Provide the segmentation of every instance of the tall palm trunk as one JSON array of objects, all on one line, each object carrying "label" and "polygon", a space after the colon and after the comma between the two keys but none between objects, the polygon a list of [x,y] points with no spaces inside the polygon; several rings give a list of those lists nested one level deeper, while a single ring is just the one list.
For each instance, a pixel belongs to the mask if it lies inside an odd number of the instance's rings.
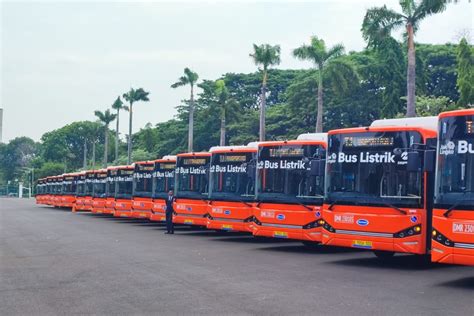
[{"label": "tall palm trunk", "polygon": [[116,125],[115,140],[115,160],[119,159],[118,158],[118,154],[119,140],[119,115],[120,109],[117,109]]},{"label": "tall palm trunk", "polygon": [[226,114],[224,108],[222,111],[221,117],[220,134],[220,146],[225,146],[226,140],[225,142],[226,134],[226,117],[225,119]]},{"label": "tall palm trunk", "polygon": [[132,160],[132,126],[133,108],[133,102],[130,102],[129,113],[129,126],[128,145],[128,165],[130,165]]},{"label": "tall palm trunk", "polygon": [[93,141],[92,146],[92,169],[95,169],[96,165],[95,160],[96,162],[96,156],[95,158],[96,150],[96,143],[97,142]]},{"label": "tall palm trunk", "polygon": [[108,148],[108,125],[105,126],[104,144],[104,156],[103,163],[105,169],[107,166]]},{"label": "tall palm trunk", "polygon": [[194,88],[192,84],[191,85],[191,92],[189,108],[189,114],[188,133],[188,152],[192,152],[193,150],[193,136],[194,116]]},{"label": "tall palm trunk", "polygon": [[260,109],[259,130],[259,140],[261,141],[265,141],[265,126],[266,106],[266,95],[267,75],[267,71],[268,70],[264,69],[263,74],[263,78],[261,92],[261,102]]},{"label": "tall palm trunk", "polygon": [[416,68],[415,49],[414,40],[414,33],[413,26],[409,22],[406,27],[408,36],[408,54],[407,77],[407,108],[406,117],[416,117],[415,98],[415,94]]},{"label": "tall palm trunk", "polygon": [[322,77],[323,68],[321,65],[319,68],[318,89],[317,101],[318,99],[317,106],[316,129],[316,133],[321,133],[323,130],[323,75]]},{"label": "tall palm trunk", "polygon": [[84,144],[83,157],[83,169],[87,169],[87,140],[84,140]]}]

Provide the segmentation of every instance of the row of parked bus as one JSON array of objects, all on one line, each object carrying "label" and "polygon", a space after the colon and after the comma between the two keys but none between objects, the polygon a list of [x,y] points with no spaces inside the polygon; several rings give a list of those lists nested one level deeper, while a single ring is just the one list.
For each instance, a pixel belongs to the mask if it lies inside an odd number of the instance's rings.
[{"label": "row of parked bus", "polygon": [[212,147],[209,152],[184,153],[152,161],[137,162],[130,166],[115,166],[104,169],[61,175],[38,180],[36,203],[71,208],[76,211],[110,214],[118,217],[147,218],[153,221],[165,221],[165,199],[169,190],[174,189],[176,197],[173,220],[177,224],[196,225],[218,230],[246,232],[259,236],[300,240],[309,245],[319,244],[369,249],[379,257],[387,258],[396,253],[431,254],[432,261],[474,266],[474,109],[442,113],[437,117],[377,120],[368,127],[333,130],[326,134],[302,134],[295,140],[251,143],[246,146]]}]

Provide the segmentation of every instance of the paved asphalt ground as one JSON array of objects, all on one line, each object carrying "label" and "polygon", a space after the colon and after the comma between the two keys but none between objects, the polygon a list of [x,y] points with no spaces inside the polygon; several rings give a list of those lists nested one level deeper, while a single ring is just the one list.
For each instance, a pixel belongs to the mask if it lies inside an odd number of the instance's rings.
[{"label": "paved asphalt ground", "polygon": [[164,225],[145,221],[109,217],[34,205],[34,201],[2,198],[0,202],[0,315],[103,314],[195,314],[350,315],[474,315],[474,268],[444,265],[420,264],[415,256],[397,256],[389,263],[381,263],[368,252],[331,248],[311,250],[295,241],[259,240],[247,235],[215,232],[179,226],[175,235],[164,235]]}]

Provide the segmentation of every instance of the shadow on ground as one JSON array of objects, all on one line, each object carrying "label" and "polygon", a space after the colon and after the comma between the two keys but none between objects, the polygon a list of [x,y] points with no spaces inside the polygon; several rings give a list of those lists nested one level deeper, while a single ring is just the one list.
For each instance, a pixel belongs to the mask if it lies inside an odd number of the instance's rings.
[{"label": "shadow on ground", "polygon": [[405,255],[395,255],[394,257],[386,259],[380,259],[374,256],[372,257],[356,258],[334,261],[330,263],[335,264],[346,266],[359,267],[364,267],[378,269],[410,270],[424,270],[445,269],[454,268],[456,267],[444,264],[432,263],[430,260],[429,256]]},{"label": "shadow on ground", "polygon": [[437,284],[437,286],[444,287],[472,290],[474,291],[474,276],[472,277],[466,277],[441,283]]}]

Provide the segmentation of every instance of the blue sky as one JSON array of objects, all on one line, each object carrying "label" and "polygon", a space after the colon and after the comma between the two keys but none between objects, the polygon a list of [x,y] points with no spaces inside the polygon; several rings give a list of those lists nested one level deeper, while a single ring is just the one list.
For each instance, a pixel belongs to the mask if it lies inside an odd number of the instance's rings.
[{"label": "blue sky", "polygon": [[[197,71],[201,78],[214,79],[227,72],[252,72],[256,69],[248,55],[254,43],[280,44],[282,49],[282,62],[278,68],[309,68],[311,64],[295,60],[291,55],[291,50],[309,41],[311,34],[323,38],[328,44],[343,43],[347,50],[361,50],[365,45],[360,32],[361,23],[367,8],[384,4],[398,10],[398,1],[360,0],[310,1],[147,1],[143,2],[85,1],[27,2],[1,1],[1,73],[0,107],[4,107],[4,142],[21,135],[38,140],[44,132],[57,128],[76,120],[95,120],[93,111],[107,109],[116,98],[131,87],[143,87],[150,92],[150,102],[135,105],[134,131],[149,122],[153,124],[171,119],[175,113],[175,108],[189,93],[187,88],[171,89],[170,85],[181,75],[185,66]],[[444,13],[427,18],[422,24],[415,40],[425,43],[458,42],[460,34],[473,31],[473,4],[465,0],[456,5],[451,4]],[[123,119],[121,131],[126,132],[127,127]]]}]

